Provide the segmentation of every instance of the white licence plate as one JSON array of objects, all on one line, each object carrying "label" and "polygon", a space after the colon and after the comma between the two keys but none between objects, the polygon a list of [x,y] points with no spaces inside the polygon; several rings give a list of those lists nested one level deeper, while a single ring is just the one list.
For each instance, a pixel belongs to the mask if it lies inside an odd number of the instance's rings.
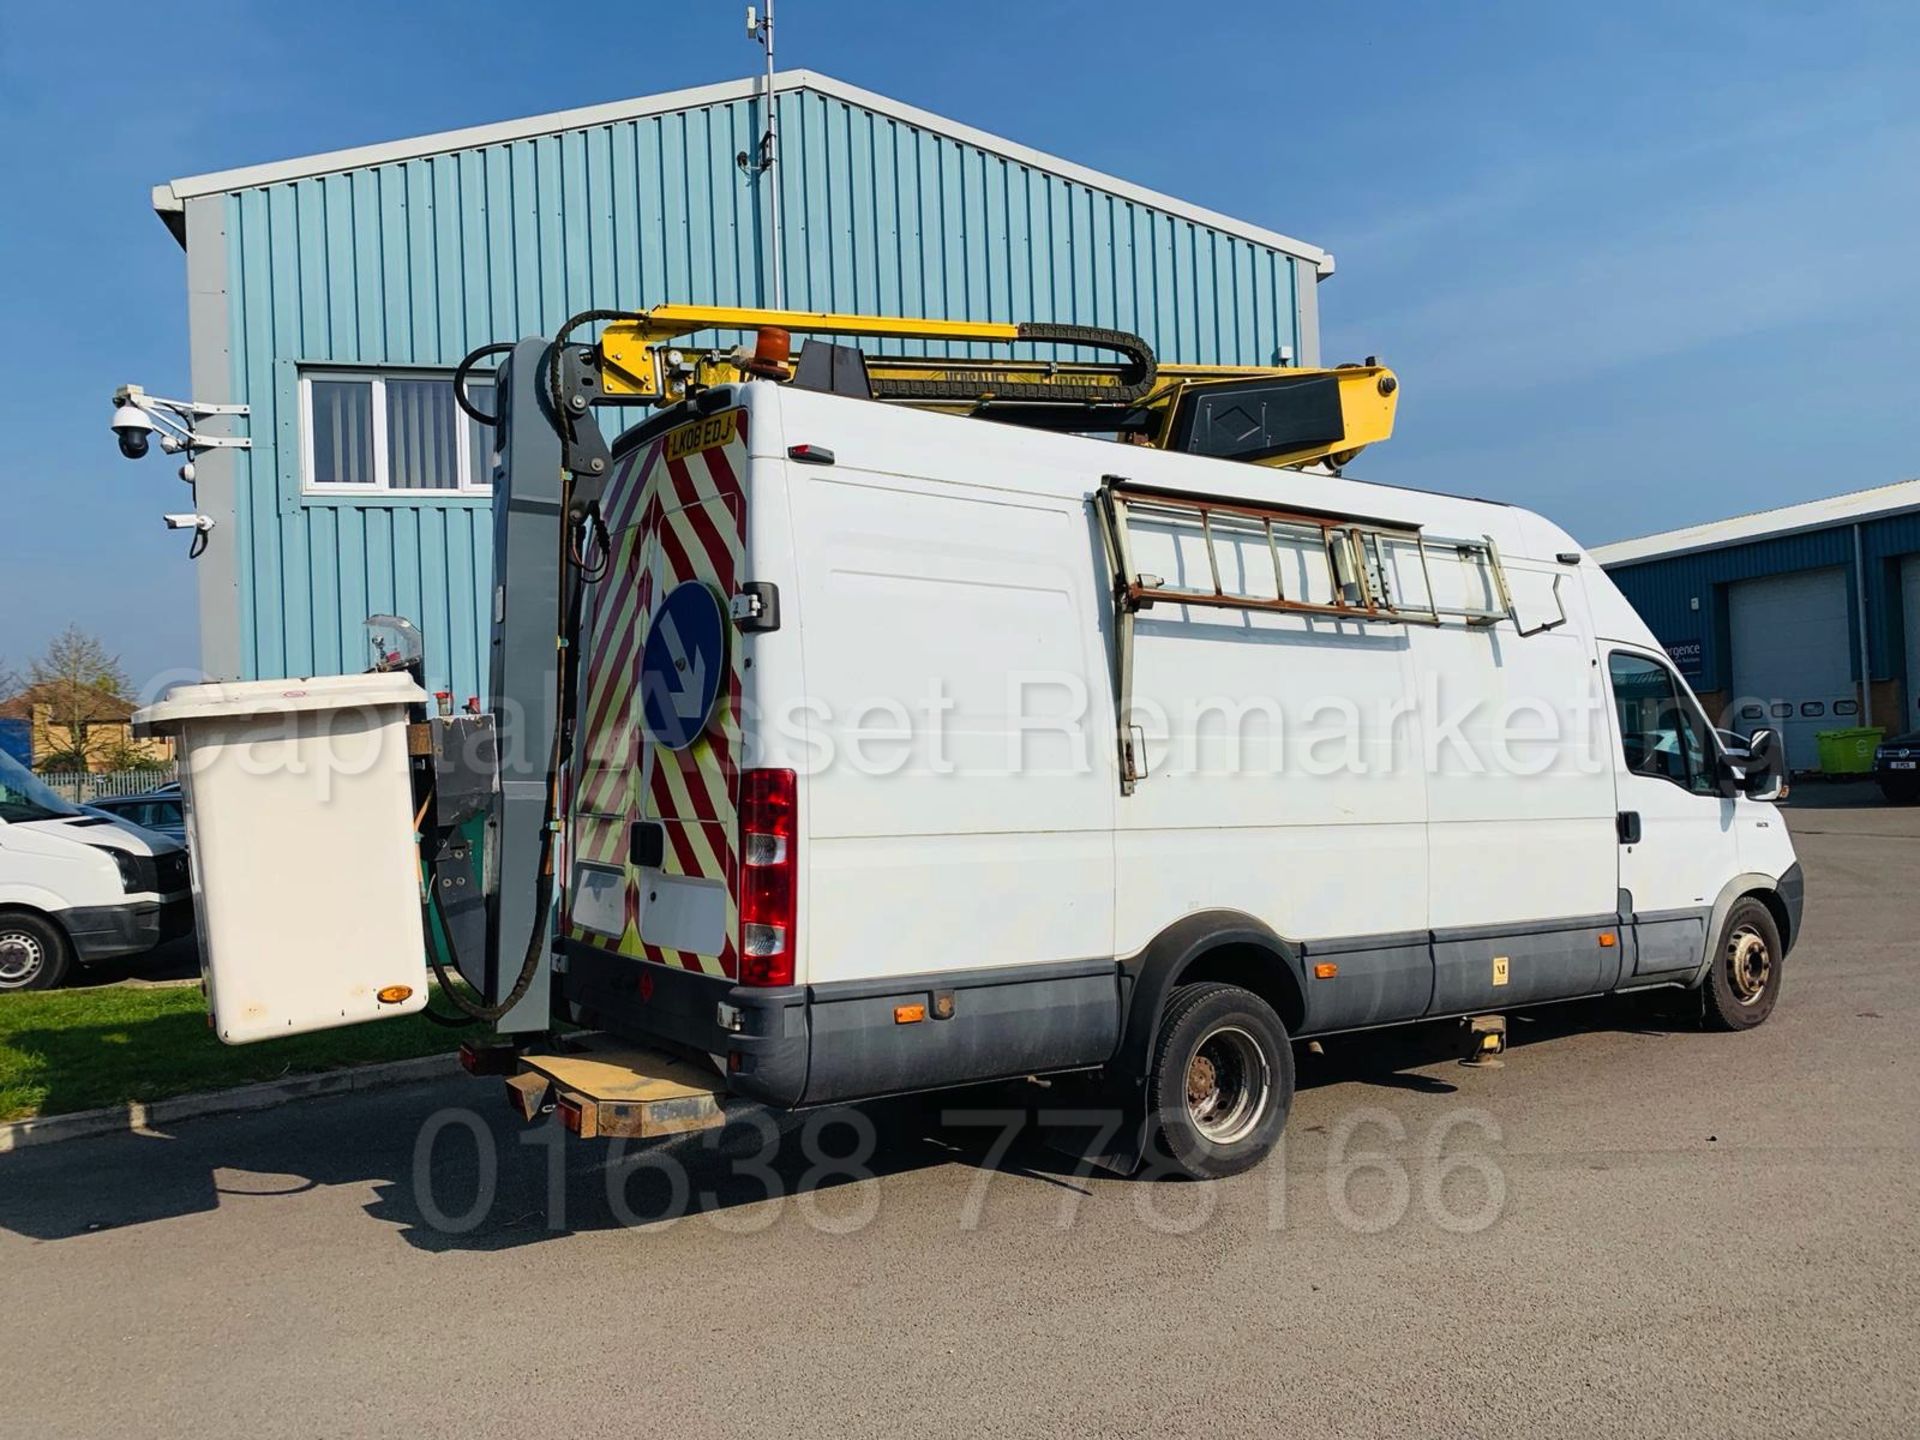
[{"label": "white licence plate", "polygon": [[1912,760],[1900,761],[1896,760],[1888,763],[1890,769],[1899,770],[1914,770],[1920,763]]}]

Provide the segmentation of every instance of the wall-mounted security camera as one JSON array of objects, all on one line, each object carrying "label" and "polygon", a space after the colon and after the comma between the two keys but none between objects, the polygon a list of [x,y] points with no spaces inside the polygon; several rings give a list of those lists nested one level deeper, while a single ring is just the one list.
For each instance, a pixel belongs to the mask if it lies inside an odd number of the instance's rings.
[{"label": "wall-mounted security camera", "polygon": [[[249,406],[164,398],[148,394],[141,386],[129,384],[118,387],[112,396],[113,410],[110,422],[122,455],[136,461],[149,453],[152,437],[157,434],[163,453],[184,457],[178,476],[192,491],[197,478],[194,457],[208,451],[251,449],[249,437],[205,433],[198,427],[202,421],[215,417],[244,417],[250,414]],[[168,529],[193,532],[187,558],[198,558],[205,551],[215,519],[199,512],[172,512],[162,516]]]},{"label": "wall-mounted security camera", "polygon": [[166,513],[162,519],[169,530],[190,530],[193,536],[188,552],[188,559],[197,559],[206,551],[209,533],[215,528],[216,522],[212,517],[202,514],[187,512]]},{"label": "wall-mounted security camera", "polygon": [[116,434],[120,451],[127,459],[138,460],[148,453],[151,433],[155,428],[153,420],[141,406],[129,400],[115,405],[110,424]]},{"label": "wall-mounted security camera", "polygon": [[118,386],[112,398],[114,408],[110,422],[123,456],[137,460],[148,454],[152,438],[157,435],[163,453],[191,458],[200,451],[251,448],[248,437],[206,434],[197,427],[200,421],[213,417],[239,417],[249,415],[248,405],[217,404],[152,396],[136,385]]}]

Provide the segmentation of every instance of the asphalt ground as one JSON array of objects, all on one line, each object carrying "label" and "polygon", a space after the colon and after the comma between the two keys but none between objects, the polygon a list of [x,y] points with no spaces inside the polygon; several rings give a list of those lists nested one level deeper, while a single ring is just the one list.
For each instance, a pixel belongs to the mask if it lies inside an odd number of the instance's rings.
[{"label": "asphalt ground", "polygon": [[1773,1019],[1746,1036],[1701,1034],[1678,1003],[1631,1000],[1560,1007],[1517,1018],[1505,1068],[1469,1071],[1452,1062],[1450,1027],[1421,1027],[1305,1055],[1284,1154],[1246,1177],[1205,1186],[1090,1173],[1009,1118],[1068,1102],[1031,1086],[775,1121],[751,1115],[722,1134],[629,1154],[518,1125],[490,1082],[463,1079],[0,1155],[1,1432],[25,1436],[646,1435],[1303,1434],[1441,1436],[1909,1436],[1920,1432],[1920,984],[1911,955],[1920,916],[1920,809],[1888,809],[1860,791],[1804,787],[1787,810],[1808,877],[1809,916]]}]

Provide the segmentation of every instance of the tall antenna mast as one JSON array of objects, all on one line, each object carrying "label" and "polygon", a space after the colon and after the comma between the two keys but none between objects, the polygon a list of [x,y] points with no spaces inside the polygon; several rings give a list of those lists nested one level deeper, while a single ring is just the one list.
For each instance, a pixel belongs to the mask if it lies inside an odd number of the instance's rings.
[{"label": "tall antenna mast", "polygon": [[775,67],[774,0],[765,0],[764,15],[749,5],[746,14],[747,34],[764,48],[765,56],[765,96],[767,127],[760,144],[758,158],[752,161],[743,153],[739,158],[741,165],[767,177],[769,192],[770,220],[769,270],[771,281],[771,306],[776,309],[784,307],[783,264],[782,260],[780,182],[775,170],[778,159],[778,127],[774,85]]}]

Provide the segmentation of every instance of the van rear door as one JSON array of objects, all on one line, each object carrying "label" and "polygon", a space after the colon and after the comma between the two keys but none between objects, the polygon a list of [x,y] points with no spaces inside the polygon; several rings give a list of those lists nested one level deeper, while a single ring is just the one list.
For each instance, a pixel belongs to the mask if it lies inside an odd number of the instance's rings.
[{"label": "van rear door", "polygon": [[638,461],[610,487],[607,501],[614,560],[600,586],[587,656],[580,777],[574,805],[575,882],[570,894],[569,937],[600,949],[712,976],[736,977],[739,769],[741,672],[729,609],[744,557],[747,412],[732,409],[693,419],[654,438]]}]

